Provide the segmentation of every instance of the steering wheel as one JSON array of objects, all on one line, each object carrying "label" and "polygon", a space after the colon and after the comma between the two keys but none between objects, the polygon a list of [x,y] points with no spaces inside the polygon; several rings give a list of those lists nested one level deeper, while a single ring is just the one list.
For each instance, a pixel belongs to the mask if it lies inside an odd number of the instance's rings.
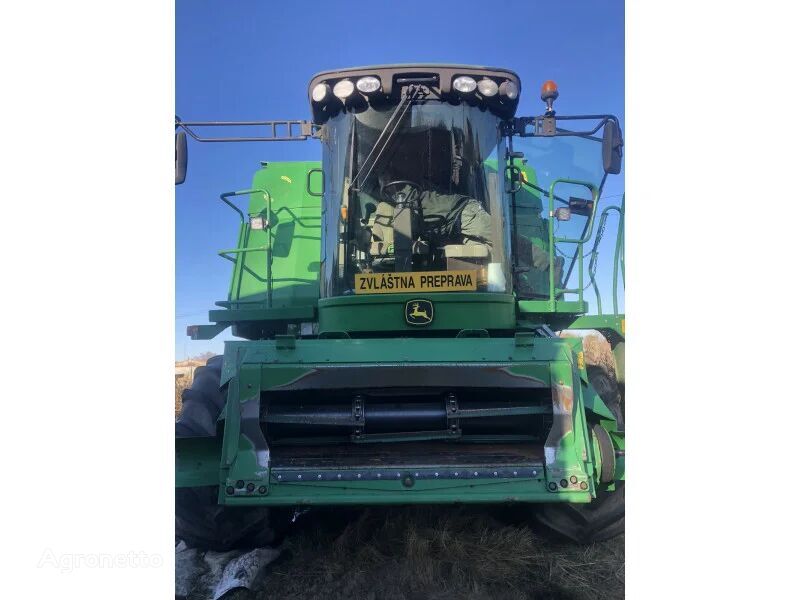
[{"label": "steering wheel", "polygon": [[407,180],[396,180],[387,183],[381,186],[381,194],[389,203],[395,203],[399,200],[395,198],[400,189],[396,189],[394,193],[391,193],[391,188],[399,188],[399,186],[410,186],[412,189],[408,196],[405,200],[412,198],[416,195],[419,195],[421,188],[417,183]]}]

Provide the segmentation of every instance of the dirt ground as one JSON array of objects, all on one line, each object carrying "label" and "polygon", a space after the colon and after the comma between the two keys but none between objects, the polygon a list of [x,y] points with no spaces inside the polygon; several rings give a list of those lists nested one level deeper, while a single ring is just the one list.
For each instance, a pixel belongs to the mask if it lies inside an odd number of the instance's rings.
[{"label": "dirt ground", "polygon": [[[353,509],[333,508],[314,509],[300,515],[283,538],[283,556],[268,567],[265,586],[256,592],[235,591],[230,600],[423,600],[478,599],[607,600],[624,598],[624,536],[583,547],[562,541],[530,525],[528,509],[523,506],[426,506]],[[607,343],[600,336],[590,336],[583,342],[588,363],[614,365]],[[176,379],[175,403],[176,417],[180,409],[180,391],[191,383],[185,377]]]}]

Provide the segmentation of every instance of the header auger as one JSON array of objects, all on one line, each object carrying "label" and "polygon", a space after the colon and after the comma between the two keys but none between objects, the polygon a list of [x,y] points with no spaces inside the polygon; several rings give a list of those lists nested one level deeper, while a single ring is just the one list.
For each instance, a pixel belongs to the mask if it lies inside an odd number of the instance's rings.
[{"label": "header auger", "polygon": [[[543,116],[515,117],[523,85],[512,70],[478,67],[420,64],[357,68],[319,73],[309,83],[312,121],[187,122],[176,119],[176,184],[186,175],[186,134],[198,142],[317,140],[322,146],[321,162],[262,163],[248,189],[219,196],[240,218],[237,246],[219,253],[234,265],[228,297],[209,313],[209,324],[188,327],[192,339],[209,339],[229,327],[240,340],[225,343],[225,353],[198,370],[176,425],[176,533],[192,545],[217,548],[270,539],[279,506],[436,503],[525,503],[542,523],[577,541],[601,540],[621,532],[624,526],[624,438],[623,415],[624,315],[617,313],[617,276],[623,269],[623,206],[599,208],[607,175],[621,172],[622,135],[613,115],[559,116],[553,107],[558,87],[547,81],[541,92],[547,108]],[[597,272],[599,240],[613,211],[619,216],[613,269],[614,313],[589,315],[584,293],[591,285],[601,306]],[[558,337],[554,331],[597,328],[609,341],[617,359],[616,370],[586,363],[581,337]],[[256,132],[244,137],[201,135],[233,127]]]}]

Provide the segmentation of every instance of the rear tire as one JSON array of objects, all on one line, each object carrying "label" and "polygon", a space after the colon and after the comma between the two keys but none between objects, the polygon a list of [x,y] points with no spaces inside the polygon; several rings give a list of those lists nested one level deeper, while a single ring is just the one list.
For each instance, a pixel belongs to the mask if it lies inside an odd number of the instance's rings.
[{"label": "rear tire", "polygon": [[[260,547],[276,542],[276,534],[271,524],[270,509],[262,507],[225,507],[218,504],[218,485],[193,488],[175,488],[175,529],[176,537],[183,540],[188,546],[204,550],[226,551],[238,547]],[[207,365],[196,370],[192,385],[182,393],[182,412],[176,422],[176,437],[216,435],[216,421],[225,404],[225,390],[220,388],[223,356],[216,356],[208,360]]]},{"label": "rear tire", "polygon": [[[606,540],[624,533],[624,482],[617,482],[615,491],[598,491],[597,496],[588,504],[555,503],[540,505],[535,514],[536,520],[548,529],[579,544],[586,544]],[[619,429],[623,431],[624,425],[620,391],[615,380],[601,366],[587,366],[589,380],[592,386],[617,419]]]}]

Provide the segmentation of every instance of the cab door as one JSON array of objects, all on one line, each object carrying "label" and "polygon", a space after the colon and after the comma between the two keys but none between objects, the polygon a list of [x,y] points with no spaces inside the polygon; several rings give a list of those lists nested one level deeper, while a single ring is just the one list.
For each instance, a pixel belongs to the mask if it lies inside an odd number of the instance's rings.
[{"label": "cab door", "polygon": [[517,294],[521,299],[582,300],[585,285],[583,258],[591,238],[599,198],[609,172],[618,171],[616,162],[607,160],[604,129],[608,127],[612,134],[619,129],[614,117],[562,118],[574,128],[561,127],[559,117],[524,117],[513,120],[515,125],[507,139],[507,178],[513,180],[511,203],[511,222],[515,261],[515,281]]}]

